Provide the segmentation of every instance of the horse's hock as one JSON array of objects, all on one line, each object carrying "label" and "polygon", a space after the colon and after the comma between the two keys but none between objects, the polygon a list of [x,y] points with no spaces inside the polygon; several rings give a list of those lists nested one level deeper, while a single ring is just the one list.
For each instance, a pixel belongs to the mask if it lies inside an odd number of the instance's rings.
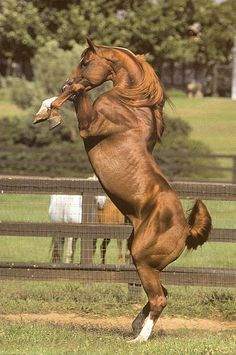
[{"label": "horse's hock", "polygon": [[[98,222],[97,217],[98,212],[94,197],[105,195],[98,181],[92,181],[76,179],[62,179],[14,177],[1,177],[0,181],[1,189],[1,214],[0,233],[2,242],[0,272],[0,279],[56,280],[60,279],[103,282],[115,282],[128,284],[131,293],[135,295],[140,289],[140,281],[133,266],[125,261],[126,241],[133,228],[123,220],[104,224]],[[214,267],[196,267],[193,262],[189,267],[169,266],[161,275],[164,284],[179,285],[194,285],[235,287],[236,283],[235,259],[229,261],[229,267],[218,265]],[[236,200],[236,184],[223,184],[172,182],[172,185],[182,199],[193,199],[199,197],[205,200],[210,200],[217,204]],[[81,223],[51,223],[48,219],[49,194],[66,195],[83,195]],[[51,238],[77,240],[74,259],[74,263],[66,263],[65,254],[59,262],[51,263]],[[231,228],[214,228],[208,241],[213,249],[219,242],[221,247],[225,246],[230,249],[235,248],[236,230]],[[105,264],[101,263],[100,244],[105,240],[112,240],[107,245]],[[117,246],[118,241],[123,242],[122,249],[122,259],[118,259]],[[203,247],[201,253],[207,261],[207,251]],[[98,241],[97,249],[94,253],[94,240]]]}]

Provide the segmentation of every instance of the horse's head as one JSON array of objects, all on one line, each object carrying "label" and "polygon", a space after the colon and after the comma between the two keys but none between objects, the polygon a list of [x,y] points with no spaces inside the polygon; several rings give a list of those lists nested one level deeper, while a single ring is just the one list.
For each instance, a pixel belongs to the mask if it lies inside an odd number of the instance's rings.
[{"label": "horse's head", "polygon": [[89,90],[100,85],[106,81],[111,79],[111,75],[112,71],[111,63],[99,53],[99,48],[87,37],[88,48],[82,53],[80,62],[76,68],[71,74],[67,80],[63,85],[62,90],[64,90],[73,84],[81,83],[87,90]]}]

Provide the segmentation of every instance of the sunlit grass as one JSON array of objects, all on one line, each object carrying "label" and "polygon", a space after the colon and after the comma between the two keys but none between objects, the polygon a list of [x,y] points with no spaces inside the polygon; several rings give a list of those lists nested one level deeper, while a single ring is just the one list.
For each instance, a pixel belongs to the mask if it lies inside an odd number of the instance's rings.
[{"label": "sunlit grass", "polygon": [[235,334],[233,331],[211,332],[208,331],[184,330],[171,331],[161,335],[154,335],[152,339],[148,342],[143,344],[128,344],[127,341],[133,337],[129,331],[113,331],[74,326],[70,325],[63,326],[50,324],[28,323],[30,324],[1,322],[0,327],[0,339],[1,345],[0,354],[25,354],[29,355],[44,354],[50,355],[67,354],[83,354],[103,355],[118,354],[123,355],[130,354],[145,355],[158,354],[162,355],[203,354],[235,354]]},{"label": "sunlit grass", "polygon": [[[43,314],[52,312],[59,313],[74,313],[82,315],[105,317],[123,316],[134,317],[141,308],[146,303],[146,295],[142,289],[139,297],[131,297],[127,284],[101,283],[93,283],[86,281],[84,284],[77,281],[39,281],[13,280],[11,281],[1,281],[0,296],[0,305],[2,314],[15,313],[13,314],[28,313]],[[172,316],[207,318],[223,320],[236,320],[236,290],[233,288],[217,288],[202,286],[171,286],[167,285],[168,293],[168,304],[164,311],[163,315]]]},{"label": "sunlit grass", "polygon": [[171,98],[175,106],[174,111],[166,104],[166,112],[172,117],[180,117],[190,124],[192,128],[191,136],[193,139],[200,140],[207,144],[215,154],[235,154],[236,150],[236,122],[235,118],[236,106],[236,101],[228,98],[215,98],[189,99],[185,96],[173,96]]}]

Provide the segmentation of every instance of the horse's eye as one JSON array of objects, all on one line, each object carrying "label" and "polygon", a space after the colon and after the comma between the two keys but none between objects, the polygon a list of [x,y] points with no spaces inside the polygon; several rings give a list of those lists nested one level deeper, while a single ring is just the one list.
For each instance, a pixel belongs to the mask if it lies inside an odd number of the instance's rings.
[{"label": "horse's eye", "polygon": [[82,61],[81,64],[82,67],[86,67],[89,63],[89,61]]}]

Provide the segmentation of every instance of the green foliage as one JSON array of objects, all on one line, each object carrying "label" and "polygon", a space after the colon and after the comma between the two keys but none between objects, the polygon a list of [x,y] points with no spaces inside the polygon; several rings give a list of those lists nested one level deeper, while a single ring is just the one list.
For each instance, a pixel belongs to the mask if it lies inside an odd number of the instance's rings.
[{"label": "green foliage", "polygon": [[[197,179],[212,178],[215,176],[215,171],[208,169],[209,163],[209,159],[205,159],[201,157],[193,157],[198,155],[211,154],[211,151],[207,145],[200,141],[190,139],[191,128],[188,123],[179,118],[173,118],[165,117],[165,124],[166,128],[163,135],[162,143],[157,145],[155,150],[154,155],[165,173],[168,177],[173,179],[183,177],[189,177]],[[211,167],[217,167],[217,161],[211,162]]]},{"label": "green foliage", "polygon": [[79,140],[78,134],[72,126],[63,126],[53,131],[48,131],[48,126],[40,127],[33,126],[31,122],[18,117],[10,120],[7,118],[0,120],[0,136],[1,141],[0,146],[4,147],[0,152],[0,170],[6,174],[31,175],[64,176],[72,176],[77,177],[91,174],[92,170],[89,163],[81,140]]},{"label": "green foliage", "polygon": [[[34,0],[26,1],[9,0],[0,2],[0,48],[3,58],[20,63],[34,57],[37,50],[44,44],[54,39],[58,42],[60,48],[69,49],[73,47],[75,41],[81,44],[85,44],[85,37],[89,35],[100,44],[126,46],[138,53],[150,53],[150,59],[157,69],[166,61],[174,61],[197,64],[202,63],[210,68],[216,63],[228,63],[231,58],[231,50],[235,33],[236,11],[236,4],[234,0],[225,0],[219,4],[213,0],[161,0],[157,1],[147,0],[126,1],[122,0],[108,1],[101,0],[89,1],[38,1]],[[189,27],[197,22],[200,26],[200,32],[190,37]]]},{"label": "green foliage", "polygon": [[66,79],[68,75],[72,70],[79,62],[82,51],[86,48],[74,43],[70,50],[64,50],[60,48],[58,43],[56,40],[52,40],[48,42],[43,46],[39,48],[32,62],[34,77],[36,88],[36,95],[38,91],[44,98],[51,95],[52,96],[59,92],[62,84]]},{"label": "green foliage", "polygon": [[37,7],[34,6],[31,1],[7,0],[9,1],[1,1],[0,6],[0,43],[1,55],[6,58],[10,58],[17,61],[24,59],[27,60],[27,57],[32,57],[38,47],[42,44],[45,39],[46,32],[46,27],[39,14]]},{"label": "green foliage", "polygon": [[[0,170],[6,174],[35,175],[62,176],[74,176],[76,177],[91,174],[92,170],[84,149],[82,141],[79,137],[78,129],[70,120],[64,125],[52,131],[48,131],[48,125],[34,126],[29,118],[22,118],[8,119],[7,118],[0,120],[0,137],[1,141],[0,146],[5,146],[0,152]],[[208,162],[203,159],[195,159],[188,155],[194,153],[205,153],[210,151],[203,143],[199,142],[191,141],[188,136],[191,128],[183,121],[179,119],[172,119],[166,118],[166,122],[167,128],[163,139],[163,143],[156,148],[155,155],[158,161],[166,174],[171,178],[184,177],[206,178],[214,175],[206,169]],[[187,155],[182,157],[178,157],[178,153],[187,153]],[[165,152],[173,153],[173,156],[165,156]],[[199,162],[201,166],[199,169]]]},{"label": "green foliage", "polygon": [[11,91],[11,97],[13,101],[14,101],[16,105],[23,109],[27,109],[31,103],[34,97],[34,92],[35,90],[34,83],[29,81],[24,78],[13,77],[9,77],[7,81]]}]

